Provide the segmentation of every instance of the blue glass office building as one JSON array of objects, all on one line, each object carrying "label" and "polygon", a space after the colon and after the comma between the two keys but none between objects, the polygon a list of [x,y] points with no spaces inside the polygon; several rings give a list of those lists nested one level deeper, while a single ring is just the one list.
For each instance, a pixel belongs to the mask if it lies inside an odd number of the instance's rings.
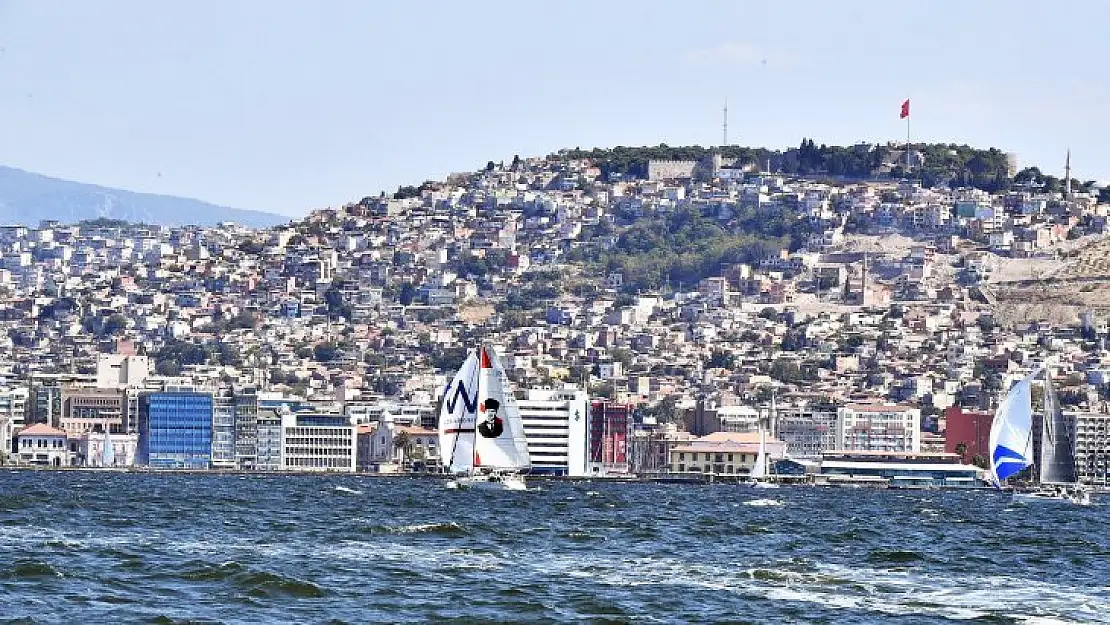
[{"label": "blue glass office building", "polygon": [[138,456],[139,462],[155,468],[209,468],[211,461],[213,430],[213,397],[208,392],[149,392],[140,396],[139,407],[139,426],[140,430]]}]

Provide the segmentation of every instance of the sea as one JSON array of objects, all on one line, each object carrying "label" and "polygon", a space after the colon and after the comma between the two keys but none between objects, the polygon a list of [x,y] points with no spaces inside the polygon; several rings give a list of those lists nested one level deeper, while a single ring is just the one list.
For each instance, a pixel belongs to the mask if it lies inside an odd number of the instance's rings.
[{"label": "sea", "polygon": [[0,623],[496,623],[1110,623],[1110,496],[1090,507],[1012,504],[1007,495],[992,491],[907,491],[794,486],[769,491],[734,485],[535,481],[530,492],[453,491],[434,479],[220,474],[0,471]]}]

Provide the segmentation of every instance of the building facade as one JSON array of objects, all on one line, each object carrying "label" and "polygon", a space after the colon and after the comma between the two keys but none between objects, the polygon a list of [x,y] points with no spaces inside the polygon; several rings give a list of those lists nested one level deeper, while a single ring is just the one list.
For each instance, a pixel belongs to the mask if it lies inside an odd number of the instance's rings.
[{"label": "building facade", "polygon": [[858,404],[850,404],[838,409],[837,450],[856,451],[901,452],[919,452],[921,444],[920,433],[920,410],[912,407],[892,405]]},{"label": "building facade", "polygon": [[258,448],[258,413],[259,407],[257,389],[253,387],[242,387],[233,389],[235,417],[234,424],[235,465],[240,470],[250,470],[255,468],[257,462]]},{"label": "building facade", "polygon": [[61,428],[74,437],[93,431],[103,431],[107,428],[112,433],[126,433],[126,424],[124,418],[126,407],[125,395],[119,388],[103,388],[84,385],[66,384],[61,388],[61,415],[60,422]]},{"label": "building facade", "polygon": [[289,413],[282,416],[282,439],[281,470],[315,472],[355,472],[357,459],[357,430],[349,417],[342,415],[306,413]]},{"label": "building facade", "polygon": [[192,391],[147,392],[140,396],[139,409],[139,462],[152,467],[163,468],[210,468],[212,452],[213,400],[212,394]]},{"label": "building facade", "polygon": [[55,467],[70,466],[72,457],[67,442],[67,433],[63,430],[44,424],[35,424],[20,431],[17,435],[15,460],[18,464],[30,466]]},{"label": "building facade", "polygon": [[837,431],[838,413],[834,405],[811,404],[796,406],[777,406],[773,420],[775,437],[786,444],[787,453],[793,458],[820,458],[822,453],[835,449],[837,445]]},{"label": "building facade", "polygon": [[231,469],[236,467],[236,405],[235,398],[230,391],[224,391],[213,398],[212,435],[212,452],[211,463],[213,468]]},{"label": "building facade", "polygon": [[963,462],[970,462],[977,457],[985,459],[989,458],[989,435],[993,419],[993,415],[989,413],[964,411],[956,406],[951,406],[943,412],[945,423],[945,452],[958,454],[962,453]]},{"label": "building facade", "polygon": [[[746,476],[750,474],[759,452],[759,433],[716,432],[684,443],[677,444],[670,449],[670,473],[697,473],[728,476]],[[771,461],[779,460],[785,457],[785,444],[772,438],[764,440],[767,457]]]},{"label": "building facade", "polygon": [[276,410],[259,410],[256,417],[256,448],[255,469],[262,471],[278,471],[282,469],[282,416]]},{"label": "building facade", "polygon": [[572,388],[568,389],[528,389],[523,399],[516,400],[522,420],[533,472],[553,475],[582,476],[587,475],[587,422],[589,418],[589,405],[587,392]]},{"label": "building facade", "polygon": [[587,473],[591,475],[611,473],[626,473],[630,471],[628,444],[631,422],[631,406],[627,404],[620,404],[607,401],[596,401],[591,405],[588,428],[588,446]]},{"label": "building facade", "polygon": [[1076,430],[1076,457],[1077,471],[1080,481],[1097,486],[1110,486],[1110,414],[1081,413],[1075,416]]}]

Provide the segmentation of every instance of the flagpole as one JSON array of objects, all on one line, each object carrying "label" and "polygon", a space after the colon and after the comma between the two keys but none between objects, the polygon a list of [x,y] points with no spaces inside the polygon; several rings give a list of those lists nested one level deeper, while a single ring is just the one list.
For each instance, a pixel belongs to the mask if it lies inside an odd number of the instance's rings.
[{"label": "flagpole", "polygon": [[[906,120],[906,174],[907,178],[909,177],[910,163],[910,116],[907,111]],[[909,101],[907,98],[907,102]]]}]

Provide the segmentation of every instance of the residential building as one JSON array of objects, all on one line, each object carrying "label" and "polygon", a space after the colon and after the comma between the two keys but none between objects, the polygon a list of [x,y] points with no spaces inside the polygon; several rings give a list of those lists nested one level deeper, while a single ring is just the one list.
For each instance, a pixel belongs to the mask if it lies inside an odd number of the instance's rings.
[{"label": "residential building", "polygon": [[906,452],[919,452],[921,443],[920,434],[920,409],[905,406],[864,404],[848,404],[838,410],[837,449],[847,451]]},{"label": "residential building", "polygon": [[270,409],[258,410],[256,417],[256,457],[254,466],[255,470],[264,471],[278,471],[282,469],[282,453],[283,423],[282,416],[278,411]]}]

